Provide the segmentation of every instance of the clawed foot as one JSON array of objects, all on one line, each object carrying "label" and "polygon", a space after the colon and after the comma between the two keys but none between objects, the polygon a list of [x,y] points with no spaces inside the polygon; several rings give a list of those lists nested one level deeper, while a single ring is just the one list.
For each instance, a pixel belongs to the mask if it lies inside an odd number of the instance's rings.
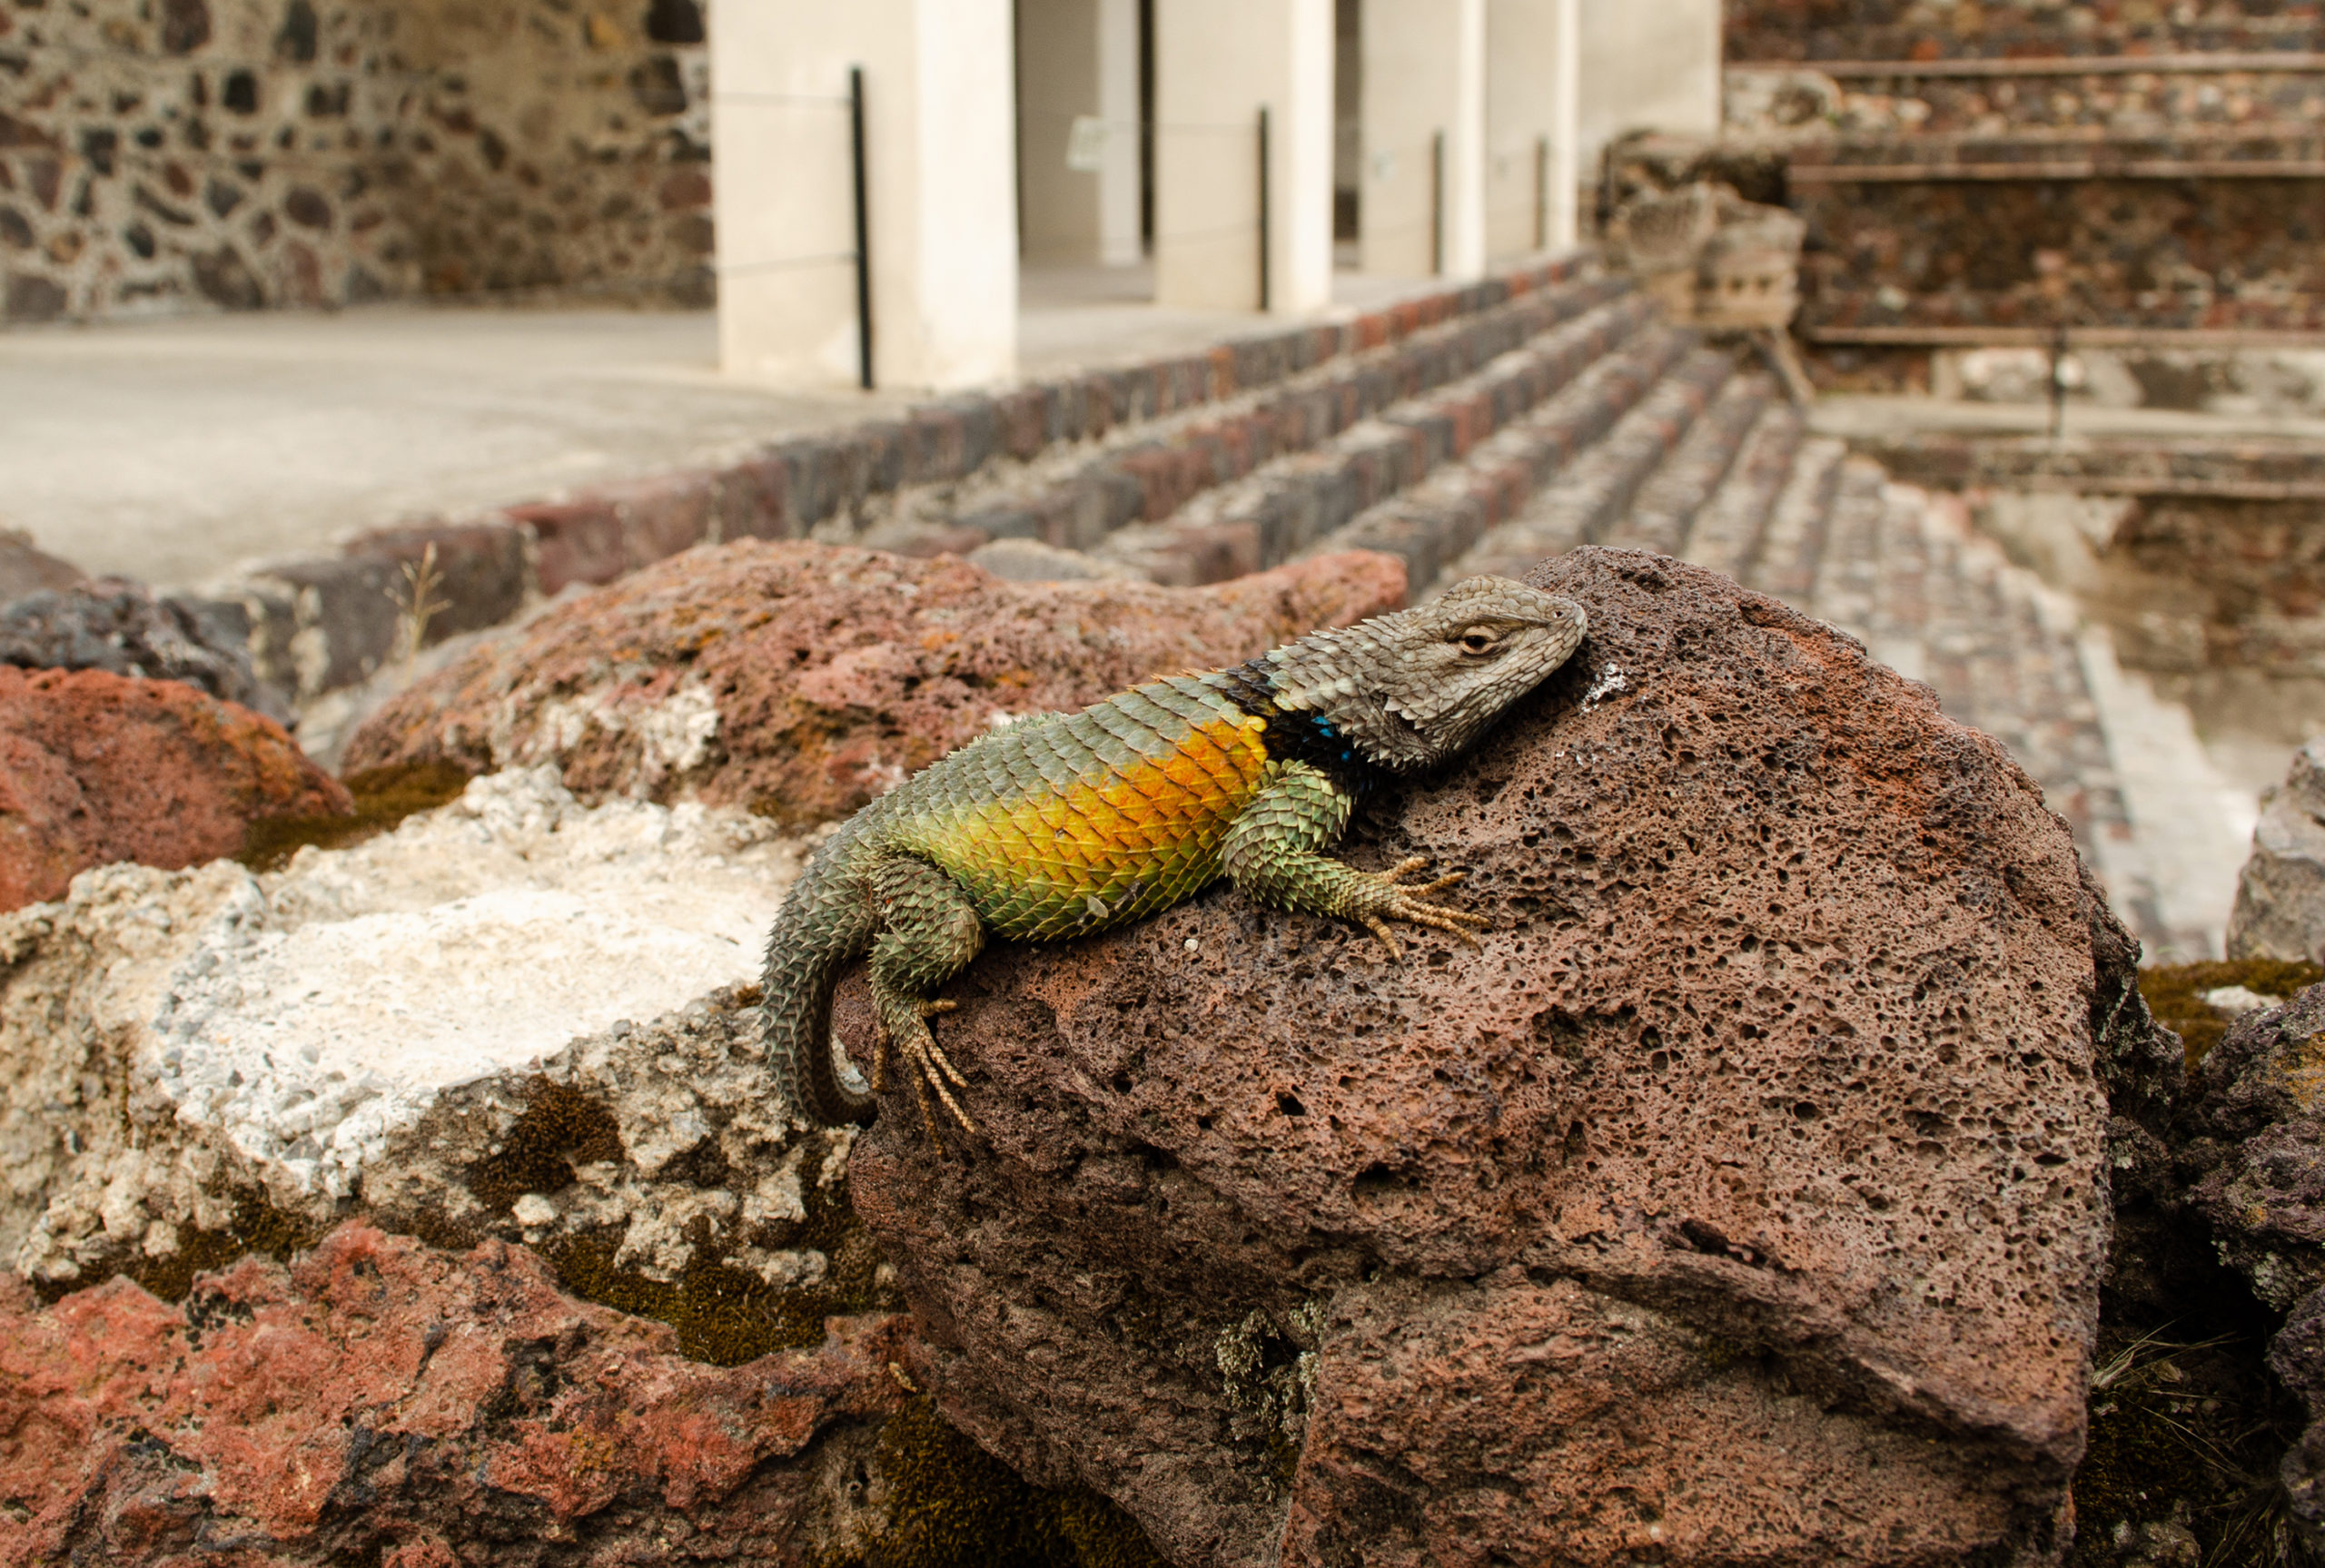
[{"label": "clawed foot", "polygon": [[873,1087],[876,1093],[885,1092],[888,1056],[892,1047],[900,1051],[912,1072],[912,1080],[931,1135],[937,1136],[940,1126],[934,1101],[941,1101],[955,1123],[972,1137],[982,1137],[981,1128],[953,1096],[953,1088],[965,1089],[968,1081],[936,1043],[925,1020],[957,1010],[955,1001],[917,1001],[902,1029],[884,1031],[876,1060]]},{"label": "clawed foot", "polygon": [[1457,885],[1465,879],[1458,871],[1423,884],[1405,886],[1401,879],[1427,866],[1427,857],[1410,857],[1386,873],[1377,874],[1377,883],[1385,896],[1374,909],[1358,912],[1354,917],[1387,947],[1393,961],[1401,961],[1401,949],[1387,922],[1392,918],[1449,932],[1473,947],[1479,945],[1474,932],[1491,924],[1484,916],[1423,901],[1426,896]]}]

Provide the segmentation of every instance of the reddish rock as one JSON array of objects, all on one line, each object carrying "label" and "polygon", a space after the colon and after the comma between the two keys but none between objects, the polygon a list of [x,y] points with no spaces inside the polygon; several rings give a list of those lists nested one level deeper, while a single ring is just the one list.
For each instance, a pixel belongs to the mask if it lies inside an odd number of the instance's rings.
[{"label": "reddish rock", "polygon": [[83,580],[86,574],[74,564],[39,550],[27,531],[0,527],[0,606],[37,591],[64,588]]},{"label": "reddish rock", "polygon": [[903,777],[984,731],[1000,714],[1078,707],[1157,673],[1234,663],[1316,627],[1346,624],[1401,605],[1406,586],[1401,562],[1368,551],[1326,556],[1211,588],[1180,590],[1127,581],[1013,584],[956,559],[919,560],[855,547],[746,540],[675,557],[540,618],[521,636],[480,649],[381,708],[350,741],[348,768],[442,758],[474,771],[558,761],[569,787],[588,797],[630,794],[743,804],[796,824],[842,817]]},{"label": "reddish rock", "polygon": [[345,788],[310,760],[275,721],[176,681],[126,677],[102,671],[25,670],[0,666],[0,910],[61,897],[76,872],[124,859],[170,870],[238,853],[250,822],[278,815],[320,815],[353,810]]},{"label": "reddish rock", "polygon": [[[531,1253],[494,1241],[459,1257],[351,1223],[287,1269],[252,1258],[199,1280],[183,1306],[166,1305],[122,1279],[40,1308],[21,1282],[0,1276],[0,1564],[321,1564],[355,1561],[451,1565],[521,1549],[526,1560],[598,1563],[697,1559],[794,1563],[846,1541],[846,1493],[812,1463],[835,1425],[862,1427],[901,1408],[910,1342],[900,1315],[830,1318],[823,1346],[722,1369],[681,1358],[671,1329],[563,1297]],[[843,1439],[869,1449],[863,1430]]]},{"label": "reddish rock", "polygon": [[1712,573],[1646,553],[1584,548],[1538,567],[1532,580],[1586,605],[1592,634],[1577,659],[1462,763],[1373,797],[1343,853],[1363,867],[1422,853],[1469,873],[1461,902],[1494,921],[1477,952],[1415,930],[1401,966],[1351,925],[1261,910],[1224,885],[1153,921],[1077,944],[994,947],[945,992],[962,1007],[936,1023],[989,1140],[971,1154],[936,1149],[901,1086],[854,1156],[851,1190],[930,1336],[940,1403],[960,1425],[1044,1484],[1078,1476],[1126,1506],[1176,1563],[1828,1564],[2047,1562],[2062,1543],[2066,1484],[2084,1446],[2086,1381],[2107,1239],[2102,1093],[2093,1028],[2151,1030],[2130,989],[2132,947],[2079,865],[2067,829],[2005,753],[1828,627]]}]

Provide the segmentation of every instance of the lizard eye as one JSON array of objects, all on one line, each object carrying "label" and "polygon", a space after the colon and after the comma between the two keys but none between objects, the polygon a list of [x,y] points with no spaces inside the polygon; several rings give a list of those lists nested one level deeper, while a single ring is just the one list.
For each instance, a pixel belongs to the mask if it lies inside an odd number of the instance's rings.
[{"label": "lizard eye", "polygon": [[1465,653],[1479,656],[1491,652],[1498,644],[1499,636],[1490,630],[1480,627],[1471,627],[1458,639],[1459,646]]}]

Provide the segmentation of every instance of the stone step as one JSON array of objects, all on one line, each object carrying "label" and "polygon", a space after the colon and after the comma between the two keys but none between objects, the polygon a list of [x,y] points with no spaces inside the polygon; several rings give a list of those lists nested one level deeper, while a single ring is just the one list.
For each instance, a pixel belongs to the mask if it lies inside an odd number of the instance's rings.
[{"label": "stone step", "polygon": [[1600,541],[1610,546],[1652,549],[1673,555],[1679,554],[1698,515],[1721,489],[1750,437],[1780,399],[1775,381],[1764,373],[1733,375],[1657,470],[1640,487],[1626,513],[1618,518]]},{"label": "stone step", "polygon": [[1694,517],[1677,555],[1741,581],[1781,494],[1790,480],[1806,430],[1805,419],[1787,403],[1775,403],[1762,409],[1718,487]]},{"label": "stone step", "polygon": [[1747,548],[1736,575],[1746,584],[1805,607],[1813,586],[1831,506],[1838,487],[1845,451],[1845,444],[1819,437],[1803,441],[1757,539]]},{"label": "stone step", "polygon": [[1599,538],[1617,524],[1648,478],[1657,471],[1735,372],[1734,358],[1724,351],[1697,348],[1681,357],[1596,441],[1557,468],[1555,475],[1512,520],[1492,528],[1439,577],[1438,587],[1480,572],[1520,577],[1538,559]]},{"label": "stone step", "polygon": [[1882,522],[1887,508],[1887,478],[1877,464],[1849,458],[1841,464],[1815,557],[1786,570],[1786,577],[1807,576],[1806,606],[1811,613],[1868,643],[1881,571]]},{"label": "stone step", "polygon": [[1109,534],[1096,552],[1158,582],[1178,587],[1212,582],[1278,564],[1344,528],[1361,512],[1422,482],[1429,474],[1468,455],[1511,421],[1569,391],[1588,372],[1654,324],[1652,309],[1641,296],[1618,294],[1560,323],[1470,375],[1390,406],[1334,437],[1320,450],[1291,455],[1196,498],[1166,522],[1129,524]]},{"label": "stone step", "polygon": [[[905,519],[903,526],[923,529],[935,526],[992,538],[1029,537],[1060,547],[1091,548],[1121,527],[1170,518],[1198,496],[1251,475],[1276,459],[1313,449],[1351,428],[1431,390],[1473,378],[1499,359],[1629,293],[1628,280],[1590,274],[1522,297],[1350,358],[1334,360],[1227,405],[1201,408],[1113,434],[1100,450],[1069,453],[1024,473],[998,472],[982,485],[965,487],[935,509]],[[886,545],[876,528],[863,542]]]},{"label": "stone step", "polygon": [[1374,508],[1313,546],[1316,550],[1374,548],[1402,557],[1417,590],[1434,581],[1446,563],[1462,555],[1487,529],[1515,514],[1529,496],[1568,460],[1604,435],[1696,341],[1692,335],[1658,326],[1598,360],[1534,413],[1485,441],[1461,462],[1432,477],[1411,493]]}]

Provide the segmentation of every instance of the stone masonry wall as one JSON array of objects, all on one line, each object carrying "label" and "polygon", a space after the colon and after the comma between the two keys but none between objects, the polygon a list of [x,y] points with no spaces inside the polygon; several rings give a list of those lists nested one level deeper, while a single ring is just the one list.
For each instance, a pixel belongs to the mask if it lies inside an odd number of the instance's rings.
[{"label": "stone masonry wall", "polygon": [[1747,144],[1784,148],[1786,201],[1807,221],[1800,329],[1810,342],[1925,354],[1929,344],[2032,340],[2053,329],[2205,335],[2207,348],[2231,351],[2261,342],[2253,334],[2313,333],[2325,326],[2325,271],[2316,261],[2325,200],[2325,22],[2313,0],[1727,0],[1729,133]]},{"label": "stone masonry wall", "polygon": [[2046,328],[2062,318],[2073,326],[2284,331],[2325,329],[2325,180],[2267,178],[2161,179],[2094,175],[1970,180],[1952,178],[1942,163],[1920,179],[1859,182],[1827,165],[1812,183],[1796,158],[1792,170],[1792,205],[1808,223],[1802,324],[1811,335],[1834,328]]},{"label": "stone masonry wall", "polygon": [[1726,56],[1728,61],[1924,60],[2052,54],[2182,53],[2316,48],[2320,10],[2312,0],[1726,0]]},{"label": "stone masonry wall", "polygon": [[0,319],[12,322],[351,303],[407,295],[557,291],[703,303],[710,294],[707,77],[702,15],[693,0],[660,0],[618,12],[585,12],[556,0],[11,0],[0,18]]}]

